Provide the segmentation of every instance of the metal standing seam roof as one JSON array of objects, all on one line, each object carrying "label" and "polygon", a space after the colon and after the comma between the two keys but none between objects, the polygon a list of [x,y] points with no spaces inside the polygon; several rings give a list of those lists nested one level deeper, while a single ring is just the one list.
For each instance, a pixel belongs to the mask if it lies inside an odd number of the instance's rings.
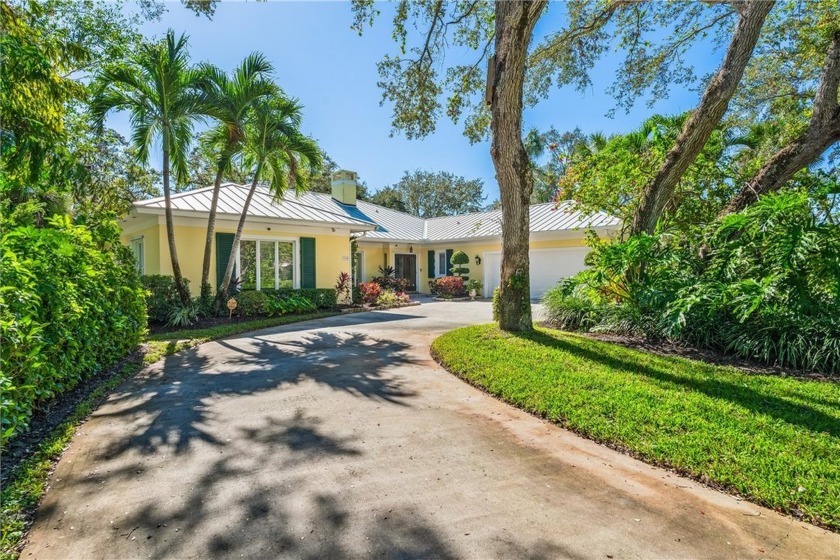
[{"label": "metal standing seam roof", "polygon": [[[294,193],[287,193],[282,201],[276,202],[266,187],[258,186],[249,206],[249,216],[298,221],[317,222],[355,226],[376,226],[376,223],[366,219],[359,213],[345,210],[346,206],[341,204],[329,205],[323,203],[307,204],[306,202],[319,202],[309,197],[296,197]],[[212,187],[172,195],[171,200],[173,210],[205,213],[210,211]],[[221,185],[216,212],[221,214],[240,215],[249,189],[247,186],[229,183]],[[135,208],[164,209],[165,205],[163,196],[152,199],[134,202]],[[327,194],[323,196],[332,200]]]},{"label": "metal standing seam roof", "polygon": [[[365,233],[364,239],[428,242],[501,236],[502,212],[498,210],[427,219],[359,200],[356,206],[343,204],[335,200],[329,194],[308,192],[299,194],[289,191],[280,202],[274,200],[266,187],[258,186],[250,205],[249,214],[257,217],[347,225],[375,229]],[[577,210],[573,202],[566,201],[557,206],[553,203],[530,205],[530,232],[564,231],[590,227],[614,227],[620,225],[618,219],[602,212],[584,214]],[[209,213],[213,187],[207,187],[171,196],[173,210]],[[240,215],[249,187],[226,182],[220,189],[217,209],[220,214]],[[136,208],[164,209],[164,197],[134,202]]]},{"label": "metal standing seam roof", "polygon": [[[490,211],[427,219],[425,240],[430,241],[443,241],[451,239],[464,239],[501,236],[502,214],[501,210]],[[611,227],[619,225],[619,220],[605,213],[584,214],[576,209],[574,202],[566,201],[557,206],[553,203],[531,205],[529,209],[530,232],[547,232],[569,230],[591,227]]]}]

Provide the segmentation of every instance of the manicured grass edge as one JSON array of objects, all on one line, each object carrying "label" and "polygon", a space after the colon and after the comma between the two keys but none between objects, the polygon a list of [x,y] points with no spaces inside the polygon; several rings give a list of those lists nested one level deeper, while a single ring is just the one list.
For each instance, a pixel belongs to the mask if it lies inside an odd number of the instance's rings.
[{"label": "manicured grass edge", "polygon": [[333,311],[321,311],[311,313],[264,318],[223,325],[219,325],[202,329],[187,329],[151,335],[146,338],[150,341],[193,340],[206,341],[251,331],[332,316],[341,314]]},{"label": "manicured grass edge", "polygon": [[[487,395],[538,418],[571,432],[581,437],[650,465],[663,469],[692,480],[714,490],[720,491],[742,500],[767,508],[798,521],[810,524],[835,533],[840,533],[837,527],[818,518],[805,518],[795,509],[785,508],[750,495],[745,495],[732,486],[710,478],[704,473],[696,472],[644,454],[611,439],[595,437],[584,430],[579,429],[572,423],[563,418],[554,420],[539,411],[521,406],[502,395],[491,391],[479,383],[449,368],[444,358],[435,347],[435,341],[453,331],[447,331],[433,340],[430,345],[430,353],[433,360],[450,374]],[[599,341],[605,344],[623,346],[607,341]],[[565,334],[580,336],[576,333],[561,331]],[[689,361],[699,361],[688,358],[680,358]],[[632,349],[640,352],[644,350]]]},{"label": "manicured grass edge", "polygon": [[41,442],[31,456],[21,462],[14,473],[9,476],[0,493],[0,510],[2,514],[2,533],[0,537],[0,560],[16,560],[19,556],[19,548],[23,541],[38,505],[47,489],[47,483],[55,465],[79,427],[113,389],[145,368],[163,358],[205,342],[245,332],[338,315],[336,312],[318,312],[302,315],[283,316],[195,330],[184,330],[152,336],[128,360],[119,371],[105,380],[77,405],[73,412]]}]

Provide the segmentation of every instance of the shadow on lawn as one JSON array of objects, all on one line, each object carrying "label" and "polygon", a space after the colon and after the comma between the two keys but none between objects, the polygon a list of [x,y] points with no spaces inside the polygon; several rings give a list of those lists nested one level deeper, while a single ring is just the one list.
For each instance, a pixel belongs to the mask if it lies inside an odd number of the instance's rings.
[{"label": "shadow on lawn", "polygon": [[[824,432],[834,437],[840,436],[840,425],[835,418],[818,409],[789,400],[716,377],[695,378],[673,374],[665,368],[650,367],[631,360],[625,360],[586,348],[583,344],[577,344],[545,334],[539,331],[516,335],[537,343],[558,349],[624,372],[636,375],[640,374],[659,381],[687,387],[715,398],[725,400],[760,414],[766,414],[790,424],[799,426],[813,432]],[[670,363],[677,364],[678,359],[662,356],[652,356],[653,360],[664,365]]]}]

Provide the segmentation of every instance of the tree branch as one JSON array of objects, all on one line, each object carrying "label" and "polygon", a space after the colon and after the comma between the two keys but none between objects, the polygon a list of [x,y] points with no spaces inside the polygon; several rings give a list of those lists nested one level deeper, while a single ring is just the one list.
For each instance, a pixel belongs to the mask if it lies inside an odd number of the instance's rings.
[{"label": "tree branch", "polygon": [[721,216],[740,211],[756,201],[762,195],[779,190],[801,169],[813,163],[834,143],[840,141],[840,106],[837,99],[840,92],[840,31],[835,31],[828,49],[826,60],[814,101],[811,118],[808,127],[800,136],[775,153],[733,199],[723,211]]}]

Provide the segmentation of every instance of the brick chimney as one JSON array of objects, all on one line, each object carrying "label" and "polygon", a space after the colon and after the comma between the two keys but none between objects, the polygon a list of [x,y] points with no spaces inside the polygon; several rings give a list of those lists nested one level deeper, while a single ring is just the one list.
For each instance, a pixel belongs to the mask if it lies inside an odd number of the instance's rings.
[{"label": "brick chimney", "polygon": [[356,202],[357,176],[355,172],[347,170],[338,170],[332,173],[331,180],[331,186],[332,198],[343,204],[355,206]]}]

